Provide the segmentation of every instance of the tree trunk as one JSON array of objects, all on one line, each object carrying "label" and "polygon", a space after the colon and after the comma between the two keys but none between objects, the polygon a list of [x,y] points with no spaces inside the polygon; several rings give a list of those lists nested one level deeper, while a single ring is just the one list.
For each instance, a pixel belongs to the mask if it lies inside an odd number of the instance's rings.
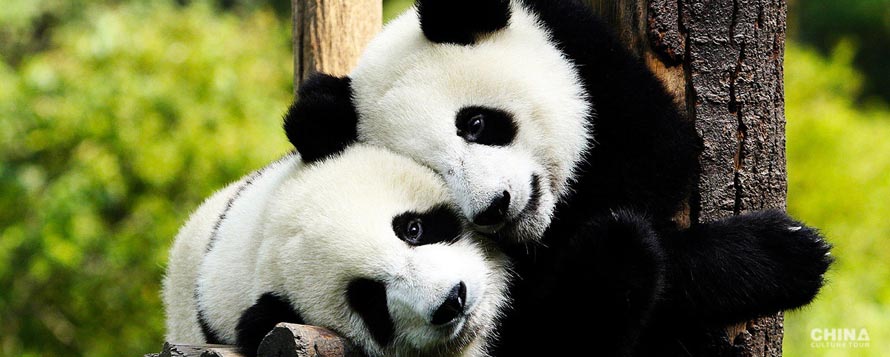
[{"label": "tree trunk", "polygon": [[[785,0],[743,0],[721,1],[671,0],[587,0],[597,13],[612,23],[618,34],[635,54],[641,57],[678,99],[678,104],[694,122],[706,145],[700,160],[702,171],[697,190],[690,199],[687,210],[676,214],[681,225],[694,221],[711,221],[750,210],[770,208],[784,209],[787,190],[785,160],[783,64],[786,16]],[[782,313],[726,328],[726,346],[704,346],[705,350],[729,351],[729,355],[752,356],[782,356],[783,318]]]},{"label": "tree trunk", "polygon": [[292,0],[292,5],[295,91],[298,86],[311,72],[318,71],[339,76],[347,75],[355,65],[366,45],[382,26],[382,2],[378,0]]}]

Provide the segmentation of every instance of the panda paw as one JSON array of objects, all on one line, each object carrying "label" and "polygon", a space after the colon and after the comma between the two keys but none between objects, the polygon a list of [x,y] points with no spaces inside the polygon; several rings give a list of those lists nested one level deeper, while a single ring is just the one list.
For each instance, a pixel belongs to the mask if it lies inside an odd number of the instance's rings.
[{"label": "panda paw", "polygon": [[744,252],[745,264],[751,274],[757,277],[756,285],[764,288],[775,289],[772,300],[782,310],[797,308],[807,304],[813,300],[824,284],[824,276],[833,261],[830,251],[831,246],[817,230],[793,219],[783,212],[776,210],[766,210],[733,217],[713,224],[715,227],[708,230],[719,235],[723,247],[736,246],[737,252]]},{"label": "panda paw", "polygon": [[656,235],[646,218],[633,212],[624,210],[615,210],[609,215],[592,219],[578,229],[567,248],[562,251],[558,260],[558,276],[571,279],[564,284],[577,287],[586,293],[575,295],[584,300],[584,305],[593,306],[609,314],[617,312],[624,315],[614,319],[625,321],[642,321],[646,319],[652,306],[664,287],[665,255]]},{"label": "panda paw", "polygon": [[817,230],[793,219],[783,212],[775,210],[768,210],[744,216],[750,229],[754,231],[753,238],[758,246],[762,248],[772,258],[772,262],[779,265],[780,269],[775,269],[777,278],[774,284],[785,287],[791,309],[808,304],[817,295],[824,283],[824,276],[833,261],[830,251],[832,247]]}]

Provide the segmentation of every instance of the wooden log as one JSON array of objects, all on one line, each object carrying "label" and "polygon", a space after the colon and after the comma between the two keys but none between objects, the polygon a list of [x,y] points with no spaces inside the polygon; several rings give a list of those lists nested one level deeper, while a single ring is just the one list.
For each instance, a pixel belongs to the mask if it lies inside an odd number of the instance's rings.
[{"label": "wooden log", "polygon": [[360,350],[356,348],[347,340],[324,328],[304,325],[280,323],[262,340],[257,353],[262,356],[297,357],[355,357],[362,356]]},{"label": "wooden log", "polygon": [[[678,99],[678,104],[695,123],[705,142],[705,149],[701,158],[702,173],[697,191],[689,201],[688,207],[675,215],[678,225],[685,226],[694,221],[711,221],[750,210],[770,208],[784,209],[787,188],[785,162],[783,63],[786,16],[785,0],[744,0],[722,1],[668,0],[587,0],[596,12],[612,23],[631,51],[641,57]],[[782,313],[726,328],[726,346],[689,347],[692,350],[730,351],[731,355],[752,356],[782,356],[783,318]]]},{"label": "wooden log", "polygon": [[[265,336],[258,349],[258,356],[297,357],[362,357],[361,351],[344,338],[338,336],[330,330],[314,326],[284,323],[280,323]],[[243,357],[236,346],[204,344],[198,345],[168,343],[164,344],[162,352],[155,354],[149,354],[145,357]]]},{"label": "wooden log", "polygon": [[292,0],[294,64],[294,75],[295,91],[299,84],[308,74],[317,71],[339,76],[348,74],[355,65],[366,45],[382,26],[382,2],[378,0]]},{"label": "wooden log", "polygon": [[157,354],[158,357],[242,357],[237,348],[233,346],[223,345],[215,345],[209,344],[195,345],[175,344],[166,342],[161,353]]}]

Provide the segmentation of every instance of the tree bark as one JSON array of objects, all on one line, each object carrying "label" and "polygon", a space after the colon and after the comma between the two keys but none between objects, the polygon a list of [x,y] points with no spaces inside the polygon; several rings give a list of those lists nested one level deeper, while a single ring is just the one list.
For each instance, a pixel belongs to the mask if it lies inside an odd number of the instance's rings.
[{"label": "tree bark", "polygon": [[347,75],[355,65],[366,45],[382,26],[382,2],[378,0],[292,0],[294,64],[294,75],[295,91],[308,74],[317,71],[339,76]]},{"label": "tree bark", "polygon": [[[784,209],[787,189],[785,159],[783,64],[786,20],[786,4],[784,0],[736,0],[728,1],[664,0],[587,0],[595,11],[611,23],[632,52],[641,57],[678,99],[678,104],[695,123],[706,145],[700,160],[702,172],[696,192],[690,198],[688,208],[677,214],[677,220],[682,226],[697,221],[710,221],[751,210],[770,208]],[[782,356],[783,318],[782,313],[726,328],[726,346],[711,346],[705,350],[730,351],[729,355],[750,356]]]}]

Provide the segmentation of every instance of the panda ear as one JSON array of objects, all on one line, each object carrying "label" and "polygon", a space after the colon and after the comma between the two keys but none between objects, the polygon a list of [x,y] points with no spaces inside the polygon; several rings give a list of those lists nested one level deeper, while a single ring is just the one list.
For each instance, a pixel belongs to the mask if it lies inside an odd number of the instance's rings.
[{"label": "panda ear", "polygon": [[470,45],[476,42],[477,36],[499,30],[508,26],[511,15],[509,0],[418,0],[416,6],[421,27],[428,40],[437,43],[449,43],[461,45]]},{"label": "panda ear", "polygon": [[305,80],[298,90],[297,100],[292,104],[284,118],[284,129],[289,140],[295,147],[305,162],[313,162],[341,152],[348,146],[357,140],[357,123],[358,117],[352,98],[351,80],[347,77],[337,77],[321,73],[315,73]]}]

